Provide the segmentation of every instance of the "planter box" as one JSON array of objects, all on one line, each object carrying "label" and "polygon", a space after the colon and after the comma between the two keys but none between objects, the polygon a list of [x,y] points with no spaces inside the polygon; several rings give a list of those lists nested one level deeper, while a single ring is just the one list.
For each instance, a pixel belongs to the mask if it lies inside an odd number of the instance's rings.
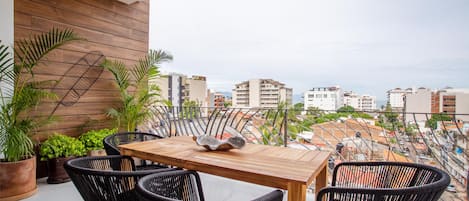
[{"label": "planter box", "polygon": [[107,155],[105,150],[103,149],[99,149],[101,150],[93,150],[89,151],[87,155],[90,156],[105,156]]}]

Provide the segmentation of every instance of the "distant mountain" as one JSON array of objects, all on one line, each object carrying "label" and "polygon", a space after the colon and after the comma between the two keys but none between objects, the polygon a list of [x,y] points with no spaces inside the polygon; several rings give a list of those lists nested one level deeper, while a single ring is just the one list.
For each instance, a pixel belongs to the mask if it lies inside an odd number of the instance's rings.
[{"label": "distant mountain", "polygon": [[226,97],[232,97],[232,92],[218,92],[224,95]]},{"label": "distant mountain", "polygon": [[385,107],[387,103],[387,100],[376,100],[376,105],[377,109],[380,109],[382,105],[383,106]]}]

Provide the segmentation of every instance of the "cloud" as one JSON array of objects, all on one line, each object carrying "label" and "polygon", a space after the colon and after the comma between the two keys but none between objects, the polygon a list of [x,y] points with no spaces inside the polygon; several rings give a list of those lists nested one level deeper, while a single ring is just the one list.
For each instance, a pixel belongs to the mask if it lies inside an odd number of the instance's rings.
[{"label": "cloud", "polygon": [[296,0],[292,1],[266,0],[250,1],[246,0],[230,1],[201,0],[196,1],[156,0],[151,2],[150,31],[150,47],[167,50],[174,54],[175,59],[173,63],[164,66],[163,69],[187,74],[207,75],[208,85],[216,90],[230,91],[234,84],[241,81],[256,78],[272,78],[285,83],[298,94],[310,88],[318,86],[340,85],[347,90],[375,95],[384,100],[386,90],[397,87],[408,88],[416,85],[435,88],[444,86],[467,87],[466,77],[469,73],[469,27],[467,23],[469,19],[469,1],[407,0],[384,1],[366,0],[353,1],[339,0]]}]

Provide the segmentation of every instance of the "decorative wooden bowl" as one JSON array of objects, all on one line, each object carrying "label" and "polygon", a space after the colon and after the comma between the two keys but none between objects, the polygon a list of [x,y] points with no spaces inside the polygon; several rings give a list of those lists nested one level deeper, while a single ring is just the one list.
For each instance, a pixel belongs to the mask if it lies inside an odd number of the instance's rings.
[{"label": "decorative wooden bowl", "polygon": [[198,144],[196,145],[202,146],[208,150],[213,151],[226,151],[232,149],[240,149],[244,146],[246,142],[245,141],[242,137],[235,136],[224,140],[220,140],[212,136],[204,135],[200,135],[202,136],[193,136],[193,140]]}]

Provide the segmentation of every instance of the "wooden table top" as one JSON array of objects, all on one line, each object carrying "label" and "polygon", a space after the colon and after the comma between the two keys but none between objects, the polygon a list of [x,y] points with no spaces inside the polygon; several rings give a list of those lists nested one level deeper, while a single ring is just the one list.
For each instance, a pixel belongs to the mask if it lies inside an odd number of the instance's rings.
[{"label": "wooden table top", "polygon": [[314,180],[321,170],[327,167],[327,161],[331,152],[305,150],[253,144],[247,144],[241,149],[236,149],[228,151],[208,151],[204,148],[196,145],[192,138],[187,136],[181,136],[122,145],[119,146],[122,154],[166,164],[234,179],[283,189],[288,189],[288,183],[294,182],[300,184],[309,185]]}]

